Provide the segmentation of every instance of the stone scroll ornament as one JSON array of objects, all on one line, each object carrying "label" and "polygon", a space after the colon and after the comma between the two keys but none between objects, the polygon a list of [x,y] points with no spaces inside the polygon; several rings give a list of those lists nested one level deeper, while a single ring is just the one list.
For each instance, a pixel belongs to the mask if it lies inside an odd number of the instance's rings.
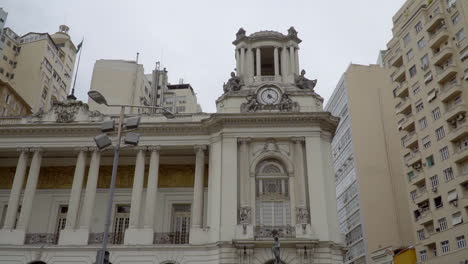
[{"label": "stone scroll ornament", "polygon": [[306,71],[304,70],[302,70],[300,75],[296,75],[295,78],[295,83],[298,88],[303,89],[309,89],[313,91],[317,83],[317,79],[313,80],[309,80],[309,79],[305,77]]},{"label": "stone scroll ornament", "polygon": [[56,115],[56,119],[57,123],[69,123],[74,121],[76,116],[82,105],[82,104],[77,103],[70,101],[66,101],[62,102],[58,102],[54,103],[54,111]]}]

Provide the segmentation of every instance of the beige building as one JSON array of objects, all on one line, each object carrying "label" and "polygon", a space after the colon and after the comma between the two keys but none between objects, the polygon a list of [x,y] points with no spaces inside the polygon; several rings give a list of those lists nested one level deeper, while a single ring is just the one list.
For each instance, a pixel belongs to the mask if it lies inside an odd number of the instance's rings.
[{"label": "beige building", "polygon": [[394,125],[399,130],[401,142],[400,155],[407,184],[407,197],[410,203],[418,261],[425,263],[460,263],[468,260],[468,251],[466,243],[468,236],[468,156],[468,127],[466,121],[468,94],[464,89],[468,86],[468,40],[465,36],[468,32],[468,2],[459,0],[443,0],[425,1],[420,0],[406,2],[393,18],[393,37],[387,45],[388,50],[384,58],[385,67],[391,72],[392,92],[387,98],[393,98],[394,110],[398,122]]},{"label": "beige building", "polygon": [[68,34],[69,27],[62,25],[57,33],[50,35],[47,33],[39,33],[31,32],[24,35],[20,36],[8,27],[4,29],[0,40],[5,44],[0,62],[0,79],[9,83],[15,90],[31,107],[33,112],[37,112],[40,109],[47,111],[54,101],[61,101],[65,100],[70,90],[75,59],[76,49]]},{"label": "beige building", "polygon": [[[135,61],[115,60],[98,60],[95,64],[91,84],[91,90],[95,90],[99,91],[111,101],[119,104],[153,106],[162,106],[175,113],[196,113],[201,112],[201,108],[197,103],[197,99],[193,89],[189,84],[170,85],[168,82],[168,77],[166,69],[161,70],[157,67],[151,74],[144,74],[144,66]],[[118,109],[112,108],[97,104],[93,101],[89,99],[88,103],[91,109],[101,111],[99,112],[108,114],[113,113],[118,113]],[[145,113],[149,110],[141,109],[133,109],[129,108],[126,113]]]},{"label": "beige building", "polygon": [[325,109],[334,115],[340,117],[340,122],[332,146],[333,163],[335,171],[335,176],[338,216],[341,231],[346,234],[346,244],[350,248],[345,258],[346,263],[360,264],[365,263],[374,263],[371,257],[372,253],[384,247],[396,249],[412,245],[413,241],[412,223],[410,218],[408,201],[406,197],[406,183],[402,177],[402,171],[399,156],[399,139],[396,129],[390,129],[394,118],[393,106],[385,95],[386,90],[390,90],[391,85],[388,79],[388,70],[376,65],[367,66],[351,64],[343,75],[329,101]]},{"label": "beige building", "polygon": [[0,116],[4,117],[13,116],[11,117],[22,116],[26,116],[31,114],[31,108],[16,92],[11,86],[10,84],[0,80]]}]

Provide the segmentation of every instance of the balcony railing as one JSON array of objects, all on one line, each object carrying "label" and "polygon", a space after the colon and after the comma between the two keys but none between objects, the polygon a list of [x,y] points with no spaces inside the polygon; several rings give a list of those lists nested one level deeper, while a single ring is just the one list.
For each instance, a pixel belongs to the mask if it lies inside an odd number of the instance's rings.
[{"label": "balcony railing", "polygon": [[260,80],[263,82],[271,81],[275,81],[275,76],[261,76]]},{"label": "balcony railing", "polygon": [[25,244],[36,244],[34,245],[41,244],[57,244],[59,235],[58,234],[48,233],[27,233],[25,239]]},{"label": "balcony railing", "polygon": [[265,226],[261,225],[259,226],[255,226],[255,237],[260,238],[273,238],[275,234],[279,237],[282,238],[291,238],[295,237],[295,228],[290,225],[282,226]]},{"label": "balcony railing", "polygon": [[188,244],[189,242],[189,233],[187,232],[168,232],[166,233],[154,233],[154,237],[153,242],[155,244]]},{"label": "balcony railing", "polygon": [[[109,233],[108,240],[110,245],[111,244],[123,244],[124,242],[124,234],[123,232],[121,233]],[[91,244],[102,244],[104,233],[90,233],[88,243]]]}]

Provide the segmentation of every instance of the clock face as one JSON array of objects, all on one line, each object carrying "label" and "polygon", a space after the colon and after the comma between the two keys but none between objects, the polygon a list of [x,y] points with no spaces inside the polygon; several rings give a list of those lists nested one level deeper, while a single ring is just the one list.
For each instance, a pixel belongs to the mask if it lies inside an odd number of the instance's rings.
[{"label": "clock face", "polygon": [[270,105],[278,103],[280,100],[280,93],[278,89],[269,87],[261,90],[259,94],[259,101],[264,104]]}]

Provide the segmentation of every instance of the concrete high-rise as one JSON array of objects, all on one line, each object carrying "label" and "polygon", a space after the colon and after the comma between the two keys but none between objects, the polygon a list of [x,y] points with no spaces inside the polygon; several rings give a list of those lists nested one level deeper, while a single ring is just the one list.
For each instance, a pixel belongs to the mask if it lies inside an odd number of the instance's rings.
[{"label": "concrete high-rise", "polygon": [[335,177],[338,215],[341,231],[346,234],[346,244],[350,248],[345,258],[346,263],[360,264],[365,263],[374,263],[372,259],[373,253],[382,249],[392,252],[397,249],[408,247],[413,244],[412,230],[405,185],[398,156],[399,148],[399,142],[396,130],[388,130],[394,115],[390,100],[386,100],[385,91],[390,89],[391,85],[387,77],[389,71],[378,65],[365,66],[351,64],[343,75],[331,97],[325,109],[341,119],[334,139],[332,143],[332,154]]},{"label": "concrete high-rise", "polygon": [[468,94],[465,90],[468,86],[468,40],[466,36],[468,29],[468,1],[440,0],[428,1],[419,0],[406,2],[393,18],[393,37],[387,45],[388,49],[384,58],[384,65],[390,71],[392,94],[388,100],[393,102],[396,121],[393,128],[399,130],[401,143],[400,156],[407,184],[407,197],[410,203],[418,261],[425,263],[465,263],[468,259],[466,240],[468,236],[468,226],[465,222],[468,218],[468,126],[466,120]]}]

